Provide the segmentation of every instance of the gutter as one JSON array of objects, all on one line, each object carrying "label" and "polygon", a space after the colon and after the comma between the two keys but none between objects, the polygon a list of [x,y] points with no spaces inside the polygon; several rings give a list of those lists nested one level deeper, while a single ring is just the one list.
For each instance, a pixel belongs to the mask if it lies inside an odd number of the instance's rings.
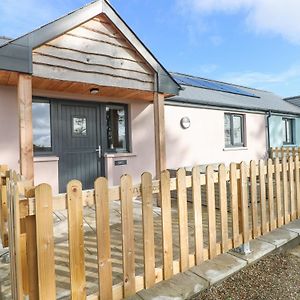
[{"label": "gutter", "polygon": [[296,118],[300,118],[300,111],[299,113],[295,113],[273,110],[271,110],[253,107],[251,108],[245,108],[238,106],[232,105],[228,105],[217,103],[213,103],[203,101],[200,102],[196,100],[192,101],[188,101],[184,100],[181,101],[177,99],[175,100],[171,97],[167,99],[166,98],[165,104],[171,106],[189,107],[196,108],[202,108],[220,110],[228,110],[246,112],[258,114],[266,114],[272,112],[272,116],[284,116]]}]

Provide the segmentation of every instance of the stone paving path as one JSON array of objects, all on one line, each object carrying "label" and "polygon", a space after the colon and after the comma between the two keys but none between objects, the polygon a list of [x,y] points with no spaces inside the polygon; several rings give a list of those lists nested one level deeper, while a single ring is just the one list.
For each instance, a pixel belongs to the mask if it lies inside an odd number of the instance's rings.
[{"label": "stone paving path", "polygon": [[[68,298],[70,289],[69,276],[69,264],[67,224],[67,211],[59,211],[54,214],[55,257],[57,296],[59,299]],[[94,207],[86,207],[84,210],[84,225],[86,276],[88,295],[98,291],[97,256],[97,248],[95,230],[96,230],[95,219],[95,211]],[[116,284],[122,282],[122,245],[120,201],[112,201],[110,208],[111,240],[112,265],[113,269],[113,283]],[[134,204],[135,245],[136,253],[136,275],[143,274],[143,245],[141,203],[139,199],[135,199]],[[160,209],[154,206],[153,210],[155,233],[155,243],[156,267],[162,267],[162,248],[161,225],[161,218]],[[172,219],[174,260],[179,258],[179,236],[177,206],[176,201],[172,201]],[[0,267],[2,291],[2,299],[10,299],[10,292],[9,269],[7,264],[0,263]],[[189,241],[190,253],[194,253],[194,227],[192,203],[188,202],[189,234]],[[203,220],[204,246],[207,247],[208,235],[208,229],[207,210],[205,204],[203,207]],[[220,216],[220,211],[216,208],[217,234],[217,240],[219,243],[221,239]],[[229,238],[231,238],[231,228],[232,224],[230,211],[228,214]],[[250,225],[251,227],[251,218],[249,218]]]}]

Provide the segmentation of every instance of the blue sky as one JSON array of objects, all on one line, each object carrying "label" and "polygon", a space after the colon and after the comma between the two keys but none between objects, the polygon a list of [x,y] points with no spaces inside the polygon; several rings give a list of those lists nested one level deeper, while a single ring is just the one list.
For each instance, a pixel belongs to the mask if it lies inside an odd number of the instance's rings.
[{"label": "blue sky", "polygon": [[[110,0],[112,4],[123,18],[168,70],[197,75],[207,78],[222,80],[253,87],[269,90],[283,96],[292,96],[300,94],[300,25],[299,18],[300,0],[165,0],[161,1],[147,0]],[[0,35],[16,37],[67,13],[89,2],[84,0],[0,0]]]}]

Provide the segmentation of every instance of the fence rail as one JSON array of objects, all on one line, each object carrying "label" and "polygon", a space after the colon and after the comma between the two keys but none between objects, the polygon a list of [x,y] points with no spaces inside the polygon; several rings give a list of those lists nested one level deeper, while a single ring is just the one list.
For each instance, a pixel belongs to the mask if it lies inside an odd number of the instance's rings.
[{"label": "fence rail", "polygon": [[[67,193],[52,197],[51,186],[44,184],[26,191],[26,197],[22,197],[17,205],[15,215],[19,218],[17,223],[27,225],[20,229],[20,234],[25,234],[27,240],[25,254],[15,253],[20,258],[16,260],[17,269],[21,273],[23,288],[19,300],[26,294],[31,299],[56,299],[53,223],[53,212],[67,208],[71,294],[72,299],[111,299],[118,300],[131,295],[142,289],[151,287],[155,284],[204,261],[246,243],[253,239],[300,217],[300,167],[298,156],[283,157],[280,163],[279,157],[273,160],[237,164],[233,163],[227,169],[222,163],[217,170],[208,165],[205,174],[200,174],[199,166],[194,167],[191,176],[186,176],[185,169],[179,169],[176,174],[176,178],[171,178],[168,171],[162,172],[160,180],[153,180],[150,172],[141,175],[141,184],[133,185],[130,175],[121,176],[121,186],[109,187],[106,178],[98,178],[95,182],[95,190],[82,191],[81,182],[74,180],[67,185]],[[87,206],[94,206],[96,213],[96,226],[99,293],[87,296],[84,250],[83,208]],[[121,213],[123,282],[113,286],[112,270],[110,213],[109,206],[111,201],[120,200]],[[144,267],[143,275],[136,275],[136,259],[133,200],[138,197],[141,199]],[[160,229],[162,237],[161,247],[162,265],[157,268],[155,261],[157,254],[152,205],[154,194],[161,198],[161,225]],[[174,249],[171,204],[172,200],[177,202],[179,237],[179,259],[175,259],[173,255]],[[204,188],[206,197],[208,221],[208,244],[204,243],[202,192]],[[188,188],[192,191],[193,216],[188,214]],[[193,218],[193,235],[189,226],[189,218]],[[192,251],[189,246],[189,239],[194,239],[194,247]],[[14,203],[18,201],[15,194],[8,199]],[[176,191],[176,199],[171,199],[171,191]],[[218,225],[221,233],[221,238],[216,237]],[[216,219],[216,210],[220,215],[219,226]],[[220,202],[216,209],[216,200]]]},{"label": "fence rail", "polygon": [[279,147],[271,148],[270,151],[270,158],[273,159],[277,158],[281,159],[284,157],[286,157],[288,160],[288,157],[293,156],[293,157],[298,156],[300,156],[300,148],[295,146],[291,147],[286,146],[284,147]]}]

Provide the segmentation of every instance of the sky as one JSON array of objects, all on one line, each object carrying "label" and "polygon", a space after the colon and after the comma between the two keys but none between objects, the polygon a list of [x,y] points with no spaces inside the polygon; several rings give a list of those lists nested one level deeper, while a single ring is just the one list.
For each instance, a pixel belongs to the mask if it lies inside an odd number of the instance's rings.
[{"label": "sky", "polygon": [[[300,95],[300,23],[299,19],[300,5],[300,0],[159,0],[110,0],[112,4],[126,22],[159,60],[168,70],[234,83],[256,88],[272,91],[281,96],[286,97]],[[85,0],[0,0],[0,36],[17,37],[53,20],[90,2]]]}]

